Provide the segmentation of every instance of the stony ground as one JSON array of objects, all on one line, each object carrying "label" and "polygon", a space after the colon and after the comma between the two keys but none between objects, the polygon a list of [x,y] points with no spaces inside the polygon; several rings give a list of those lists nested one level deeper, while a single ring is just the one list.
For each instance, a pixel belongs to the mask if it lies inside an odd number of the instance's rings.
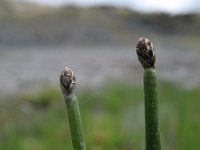
[{"label": "stony ground", "polygon": [[[28,89],[32,90],[33,88],[54,85],[59,85],[58,79],[60,71],[66,66],[71,68],[76,73],[78,86],[97,86],[102,84],[111,80],[118,80],[127,81],[136,84],[140,84],[142,81],[142,68],[138,62],[136,57],[134,45],[133,47],[129,46],[83,46],[85,47],[77,46],[53,47],[17,48],[1,48],[0,53],[0,68],[1,72],[0,77],[0,94],[7,94]],[[187,48],[183,49],[173,46],[166,48],[162,45],[156,45],[157,61],[157,70],[159,79],[164,80],[168,80],[179,83],[187,87],[196,86],[200,83],[199,77],[200,75],[200,51]]]}]

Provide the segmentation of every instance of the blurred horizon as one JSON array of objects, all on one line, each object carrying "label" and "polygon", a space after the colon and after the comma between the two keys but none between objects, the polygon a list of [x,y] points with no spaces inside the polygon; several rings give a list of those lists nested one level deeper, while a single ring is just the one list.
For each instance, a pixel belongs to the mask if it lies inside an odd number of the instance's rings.
[{"label": "blurred horizon", "polygon": [[[53,7],[46,5],[41,5],[36,3],[2,0],[0,3],[0,18],[1,22],[0,26],[2,30],[0,34],[0,46],[35,45],[62,45],[67,43],[86,44],[110,44],[115,43],[126,44],[136,37],[146,34],[146,36],[154,34],[164,36],[170,35],[177,36],[199,36],[200,32],[200,14],[197,13],[181,14],[172,15],[164,12],[150,13],[138,12],[127,8],[113,7],[115,6],[101,5],[84,7],[80,7],[75,5],[62,5],[59,7]],[[121,35],[123,33],[123,38]]]},{"label": "blurred horizon", "polygon": [[108,6],[122,8],[126,8],[143,13],[167,13],[175,15],[180,14],[195,13],[199,13],[200,7],[200,5],[199,0],[179,0],[173,1],[161,0],[163,1],[157,0],[139,0],[141,1],[133,0],[113,0],[109,1],[103,0],[98,0],[94,1],[90,0],[19,0],[17,1],[32,2],[45,5],[54,6],[73,5],[79,7],[83,6],[81,7],[102,6]]}]

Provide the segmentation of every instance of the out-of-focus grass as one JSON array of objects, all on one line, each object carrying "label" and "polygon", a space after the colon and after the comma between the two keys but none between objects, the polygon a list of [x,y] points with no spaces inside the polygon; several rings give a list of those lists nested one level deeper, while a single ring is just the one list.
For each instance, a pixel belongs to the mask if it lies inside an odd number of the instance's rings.
[{"label": "out-of-focus grass", "polygon": [[[137,87],[116,83],[112,83],[96,90],[88,89],[82,89],[76,94],[79,100],[82,117],[88,150],[129,150],[133,149],[140,150],[144,149],[144,114],[143,91],[142,87]],[[59,150],[68,149],[72,149],[65,104],[61,93],[59,89],[51,88],[38,93],[17,97],[9,98],[0,104],[0,149],[5,150],[49,150],[54,149]],[[192,90],[185,90],[182,88],[166,82],[164,82],[159,84],[160,126],[163,150],[195,150],[199,149],[200,143],[198,142],[200,138],[200,113],[199,109],[200,103],[200,87]]]}]

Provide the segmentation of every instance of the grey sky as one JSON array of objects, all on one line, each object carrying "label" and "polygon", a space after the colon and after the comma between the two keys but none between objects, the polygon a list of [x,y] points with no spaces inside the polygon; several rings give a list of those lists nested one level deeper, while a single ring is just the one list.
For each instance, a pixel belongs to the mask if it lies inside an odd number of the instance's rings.
[{"label": "grey sky", "polygon": [[53,5],[72,4],[83,6],[90,6],[94,5],[103,4],[113,5],[119,7],[126,7],[130,8],[134,10],[145,12],[152,12],[157,11],[168,12],[174,14],[179,13],[183,13],[193,11],[199,11],[200,9],[200,0],[22,0],[25,1],[30,1],[37,2],[45,4]]}]

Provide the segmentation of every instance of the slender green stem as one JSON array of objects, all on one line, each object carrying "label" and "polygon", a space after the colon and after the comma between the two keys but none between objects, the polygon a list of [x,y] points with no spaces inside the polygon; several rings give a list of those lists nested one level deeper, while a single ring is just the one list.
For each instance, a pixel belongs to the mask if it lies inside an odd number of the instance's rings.
[{"label": "slender green stem", "polygon": [[156,60],[155,55],[155,51],[153,47],[153,44],[148,39],[144,38],[140,38],[136,47],[136,51],[138,56],[138,59],[142,65],[144,69],[144,85],[145,105],[145,124],[146,150],[161,150],[160,134],[159,127],[159,120],[158,109],[157,90],[157,84],[156,77],[155,62]]},{"label": "slender green stem", "polygon": [[81,121],[80,111],[79,110],[79,106],[75,95],[73,95],[71,99],[71,100],[66,101],[66,103],[68,111],[69,122],[71,135],[72,139],[72,143],[74,148],[74,150],[86,150],[85,140],[84,139]]},{"label": "slender green stem", "polygon": [[156,74],[155,69],[145,69],[144,72],[144,85],[145,103],[145,119],[146,145],[146,150],[159,150],[161,149],[160,138],[159,125],[158,106],[157,93]]},{"label": "slender green stem", "polygon": [[70,69],[66,67],[62,72],[60,78],[60,83],[61,87],[65,100],[66,105],[67,107],[69,124],[70,128],[71,135],[73,147],[74,150],[86,150],[86,146],[84,137],[83,133],[81,117],[79,107],[76,96],[75,97],[74,91],[75,87],[76,79],[73,73]]}]

